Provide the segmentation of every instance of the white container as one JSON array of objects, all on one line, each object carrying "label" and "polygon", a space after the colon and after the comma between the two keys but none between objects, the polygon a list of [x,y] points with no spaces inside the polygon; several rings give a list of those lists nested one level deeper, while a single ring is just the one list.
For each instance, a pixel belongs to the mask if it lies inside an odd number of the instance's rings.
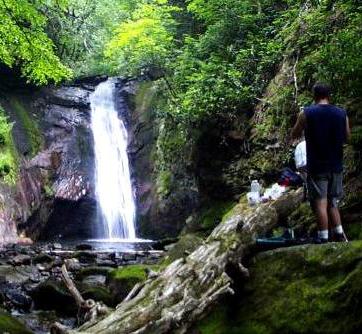
[{"label": "white container", "polygon": [[254,192],[259,194],[260,195],[261,186],[260,185],[258,181],[259,180],[253,180],[251,184],[251,192]]},{"label": "white container", "polygon": [[250,192],[245,196],[247,196],[248,204],[251,206],[255,205],[259,203],[260,203],[261,200],[260,195],[258,192]]}]

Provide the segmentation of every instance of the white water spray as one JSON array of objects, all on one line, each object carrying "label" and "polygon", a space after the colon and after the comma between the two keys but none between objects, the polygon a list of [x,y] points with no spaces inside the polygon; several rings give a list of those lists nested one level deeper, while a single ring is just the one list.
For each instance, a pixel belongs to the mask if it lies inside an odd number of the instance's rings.
[{"label": "white water spray", "polygon": [[113,80],[109,80],[98,85],[95,91],[90,97],[91,107],[91,125],[94,137],[95,159],[95,176],[96,194],[100,209],[101,219],[103,226],[103,237],[110,240],[118,240],[122,239],[131,241],[136,239],[135,230],[135,213],[136,211],[130,175],[129,162],[127,152],[127,131],[123,122],[118,116],[115,106],[114,94],[115,86]]}]

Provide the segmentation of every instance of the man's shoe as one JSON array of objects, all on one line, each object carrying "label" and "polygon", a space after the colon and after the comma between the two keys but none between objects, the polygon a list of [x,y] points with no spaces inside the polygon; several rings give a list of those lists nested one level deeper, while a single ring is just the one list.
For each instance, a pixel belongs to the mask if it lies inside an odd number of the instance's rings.
[{"label": "man's shoe", "polygon": [[337,242],[348,242],[348,241],[344,233],[334,233],[332,239],[332,241]]},{"label": "man's shoe", "polygon": [[315,237],[314,239],[313,237],[312,243],[317,244],[324,244],[328,243],[328,239],[321,238],[317,237]]}]

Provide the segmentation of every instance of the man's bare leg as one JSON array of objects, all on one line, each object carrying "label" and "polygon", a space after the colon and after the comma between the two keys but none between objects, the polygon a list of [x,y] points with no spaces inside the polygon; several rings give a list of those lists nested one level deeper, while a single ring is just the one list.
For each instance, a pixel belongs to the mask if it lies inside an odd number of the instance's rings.
[{"label": "man's bare leg", "polygon": [[327,199],[319,199],[315,201],[314,206],[315,213],[317,217],[318,229],[318,235],[319,239],[323,239],[323,241],[328,240],[328,219],[329,221],[328,212],[328,203]]},{"label": "man's bare leg", "polygon": [[334,228],[342,224],[341,222],[341,218],[339,210],[337,207],[333,207],[329,206],[328,210],[330,219],[331,227]]},{"label": "man's bare leg", "polygon": [[316,200],[314,205],[315,209],[315,211],[318,221],[318,226],[319,230],[328,230],[328,213],[327,208],[328,204],[327,199],[319,199],[317,200]]},{"label": "man's bare leg", "polygon": [[333,229],[334,239],[336,241],[347,241],[347,238],[343,230],[341,219],[340,211],[339,211],[338,207],[334,207],[330,205],[328,207],[328,212],[330,220],[332,231]]}]

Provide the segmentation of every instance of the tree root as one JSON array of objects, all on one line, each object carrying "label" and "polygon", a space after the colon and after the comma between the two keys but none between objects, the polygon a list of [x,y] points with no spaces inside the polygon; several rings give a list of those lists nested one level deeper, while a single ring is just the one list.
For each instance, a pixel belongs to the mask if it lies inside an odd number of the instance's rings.
[{"label": "tree root", "polygon": [[[78,307],[78,312],[77,317],[78,325],[81,325],[85,323],[95,323],[99,319],[107,315],[112,311],[112,310],[102,303],[101,302],[97,302],[92,299],[84,300],[79,291],[70,277],[65,264],[63,264],[61,269],[62,273],[62,278],[64,283],[75,300]],[[72,332],[69,328],[57,322],[55,322],[50,329],[51,334],[68,334]]]}]

